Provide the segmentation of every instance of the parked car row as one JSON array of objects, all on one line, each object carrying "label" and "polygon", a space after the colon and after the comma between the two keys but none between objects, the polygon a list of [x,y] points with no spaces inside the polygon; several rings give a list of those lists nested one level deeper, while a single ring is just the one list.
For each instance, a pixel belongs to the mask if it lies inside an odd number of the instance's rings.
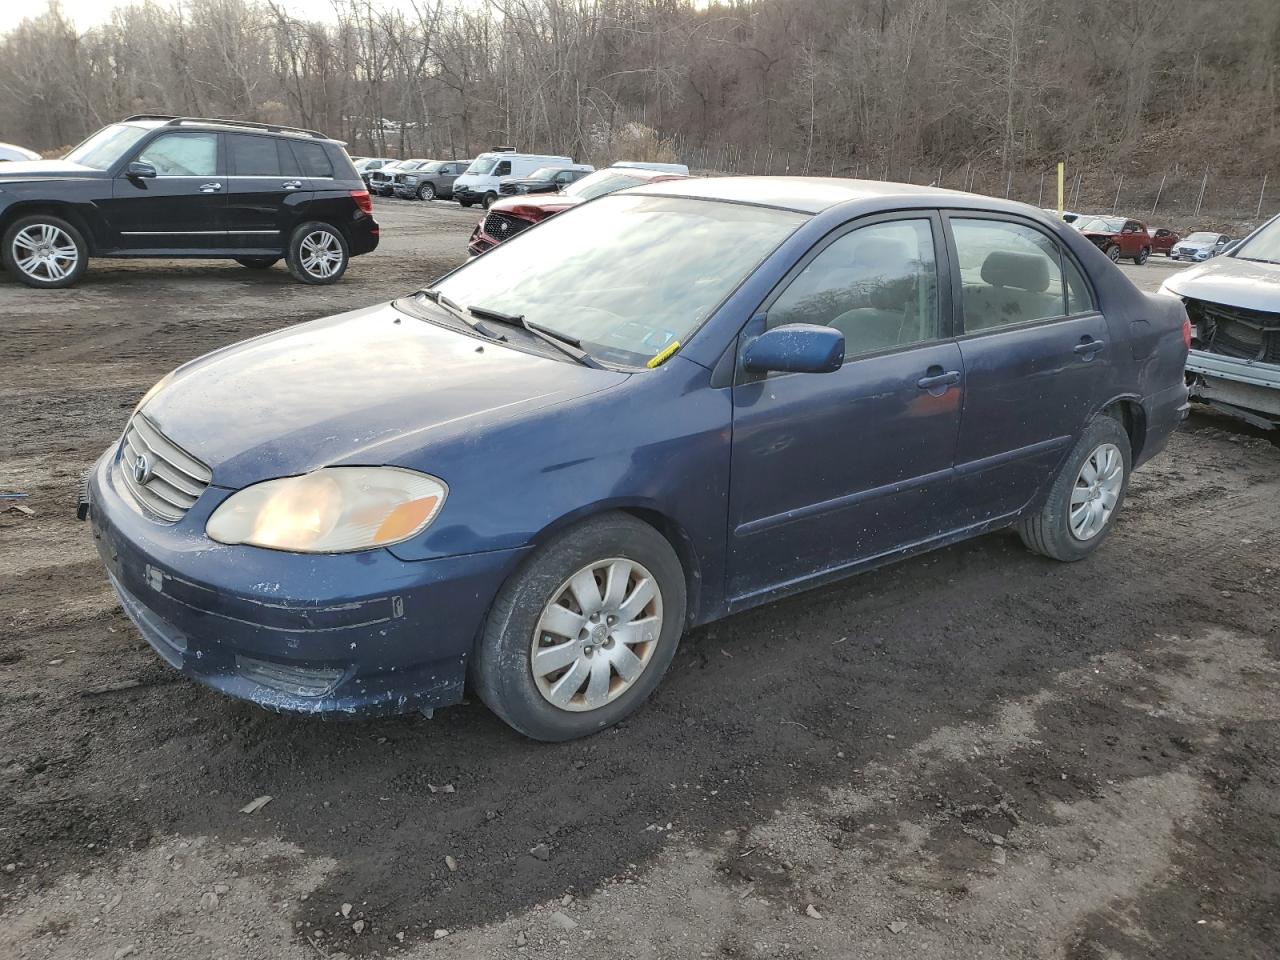
[{"label": "parked car row", "polygon": [[[1151,229],[1143,222],[1135,219],[1113,216],[1084,215],[1065,211],[1060,218],[1069,223],[1086,236],[1114,262],[1127,258],[1139,265],[1144,264],[1153,254],[1162,254],[1174,260],[1201,262],[1225,252],[1231,245],[1232,239],[1224,234],[1204,232],[1193,233],[1185,238],[1166,228]],[[1050,214],[1056,216],[1056,211],[1046,210]]]}]

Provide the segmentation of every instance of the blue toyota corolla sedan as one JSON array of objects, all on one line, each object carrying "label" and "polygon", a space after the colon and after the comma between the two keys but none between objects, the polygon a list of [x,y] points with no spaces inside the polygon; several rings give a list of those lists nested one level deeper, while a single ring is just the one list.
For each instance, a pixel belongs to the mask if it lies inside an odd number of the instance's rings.
[{"label": "blue toyota corolla sedan", "polygon": [[214,352],[173,371],[142,399],[120,438],[92,469],[84,505],[111,581],[140,631],[167,662],[214,688],[271,708],[325,716],[427,710],[460,701],[467,679],[494,712],[529,737],[558,741],[594,732],[633,712],[658,685],[686,629],[776,598],[993,529],[1014,526],[1030,549],[1063,562],[1086,558],[1112,530],[1132,470],[1160,451],[1186,411],[1187,316],[1178,300],[1140,293],[1084,236],[1031,207],[967,194],[878,182],[785,178],[668,181],[592,201],[504,243],[419,292],[382,305],[299,325]]}]

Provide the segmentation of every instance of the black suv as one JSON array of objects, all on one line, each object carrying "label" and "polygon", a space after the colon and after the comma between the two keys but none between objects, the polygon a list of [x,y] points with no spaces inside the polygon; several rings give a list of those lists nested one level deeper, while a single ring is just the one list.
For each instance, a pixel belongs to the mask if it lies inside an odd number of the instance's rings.
[{"label": "black suv", "polygon": [[198,118],[138,115],[99,130],[61,160],[8,163],[0,166],[0,253],[4,267],[29,287],[69,287],[83,276],[89,257],[227,258],[253,269],[267,269],[284,257],[294,278],[309,284],[335,283],[346,270],[350,257],[374,251],[380,238],[369,195],[341,144],[314,131],[282,126]]}]

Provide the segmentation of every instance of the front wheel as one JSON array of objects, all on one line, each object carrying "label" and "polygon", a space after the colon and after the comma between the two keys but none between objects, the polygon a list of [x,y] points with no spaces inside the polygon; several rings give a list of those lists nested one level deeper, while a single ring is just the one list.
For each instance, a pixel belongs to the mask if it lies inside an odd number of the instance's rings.
[{"label": "front wheel", "polygon": [[491,192],[484,194],[483,201],[483,208],[488,209],[498,198],[498,194]]},{"label": "front wheel", "polygon": [[1119,245],[1113,244],[1108,246],[1105,252],[1108,257],[1112,262],[1116,262],[1120,259],[1121,249]]},{"label": "front wheel", "polygon": [[473,205],[473,202],[469,200],[459,200],[460,207],[469,208]]},{"label": "front wheel", "polygon": [[245,267],[250,269],[263,270],[269,269],[279,261],[280,257],[262,256],[260,257],[236,257],[236,262]]},{"label": "front wheel", "polygon": [[431,201],[435,199],[436,193],[434,186],[428,182],[420,185],[417,191],[417,196],[419,200],[426,201]]},{"label": "front wheel", "polygon": [[1142,265],[1146,263],[1150,256],[1151,251],[1149,247],[1144,247],[1134,259],[1135,265]]},{"label": "front wheel", "polygon": [[87,268],[87,246],[80,232],[71,224],[62,218],[45,214],[37,214],[18,219],[5,231],[0,254],[4,267],[11,272],[24,284],[31,287],[52,289],[70,286],[80,279]]},{"label": "front wheel", "polygon": [[301,282],[316,285],[335,283],[342,277],[349,263],[349,252],[347,243],[340,230],[330,224],[319,222],[309,222],[301,225],[292,233],[288,249],[287,264],[292,275]]},{"label": "front wheel", "polygon": [[501,718],[522,734],[542,741],[563,741],[595,733],[627,717],[654,691],[673,658],[684,628],[686,599],[685,576],[671,543],[652,527],[626,514],[607,514],[576,525],[543,546],[502,588],[488,616],[471,664],[471,676],[480,698]]},{"label": "front wheel", "polygon": [[1020,521],[1019,532],[1025,545],[1034,552],[1065,562],[1080,560],[1092,553],[1109,534],[1124,500],[1131,466],[1131,449],[1127,432],[1114,418],[1100,415],[1086,428],[1057,475],[1041,511]]}]

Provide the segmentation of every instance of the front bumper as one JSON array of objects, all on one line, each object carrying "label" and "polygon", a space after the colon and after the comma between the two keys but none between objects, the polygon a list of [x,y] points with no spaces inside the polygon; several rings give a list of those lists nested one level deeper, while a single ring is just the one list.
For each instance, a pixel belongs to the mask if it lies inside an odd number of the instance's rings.
[{"label": "front bumper", "polygon": [[482,220],[473,230],[468,242],[468,252],[471,257],[478,256],[497,245],[500,241],[484,232]]},{"label": "front bumper", "polygon": [[214,689],[277,711],[301,712],[323,717],[404,713],[452,704],[462,699],[466,660],[493,596],[525,551],[514,550],[405,562],[386,549],[335,555],[306,555],[214,543],[202,533],[209,515],[232,491],[209,487],[186,516],[175,524],[157,523],[142,513],[118,479],[115,447],[101,458],[88,479],[89,517],[97,549],[124,608],[148,642],[172,666]]},{"label": "front bumper", "polygon": [[1199,350],[1191,350],[1185,366],[1190,379],[1190,393],[1193,398],[1260,427],[1269,428],[1280,426],[1280,365],[1234,358]]},{"label": "front bumper", "polygon": [[455,186],[453,193],[453,199],[461,202],[475,204],[483,203],[485,192],[479,192],[469,187],[465,187],[459,188]]}]

